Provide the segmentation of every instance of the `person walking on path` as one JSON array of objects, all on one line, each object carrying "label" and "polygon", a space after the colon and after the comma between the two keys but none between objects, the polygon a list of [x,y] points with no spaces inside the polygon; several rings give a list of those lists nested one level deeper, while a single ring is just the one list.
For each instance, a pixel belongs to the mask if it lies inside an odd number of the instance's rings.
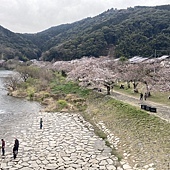
[{"label": "person walking on path", "polygon": [[140,100],[143,100],[143,93],[140,93]]},{"label": "person walking on path", "polygon": [[40,118],[40,129],[42,129],[43,123],[42,118]]},{"label": "person walking on path", "polygon": [[13,149],[13,157],[15,160],[18,153],[19,144],[19,140],[17,139],[15,139],[15,141]]},{"label": "person walking on path", "polygon": [[4,139],[1,139],[2,143],[2,156],[6,155],[5,154],[5,143]]},{"label": "person walking on path", "polygon": [[144,99],[145,101],[147,97],[147,93],[145,93],[144,95]]}]

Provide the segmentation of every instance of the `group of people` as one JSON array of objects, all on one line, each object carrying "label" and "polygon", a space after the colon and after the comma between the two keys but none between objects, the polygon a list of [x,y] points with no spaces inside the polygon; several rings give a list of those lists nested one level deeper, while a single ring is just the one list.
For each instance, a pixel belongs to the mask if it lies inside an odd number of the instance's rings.
[{"label": "group of people", "polygon": [[147,97],[147,93],[146,92],[143,96],[143,93],[140,93],[140,100],[143,100],[143,97],[145,101]]},{"label": "group of people", "polygon": [[[16,137],[15,140],[13,150],[13,158],[16,159],[18,152],[19,145],[19,141]],[[2,152],[2,156],[5,156],[5,140],[3,139],[1,139],[2,144],[1,147]],[[42,129],[43,125],[43,121],[41,117],[40,119],[40,129]]]},{"label": "group of people", "polygon": [[[16,159],[18,152],[19,145],[19,141],[16,137],[15,140],[13,150],[13,158]],[[1,139],[2,144],[1,149],[2,147],[2,156],[5,156],[5,140],[3,139]]]}]

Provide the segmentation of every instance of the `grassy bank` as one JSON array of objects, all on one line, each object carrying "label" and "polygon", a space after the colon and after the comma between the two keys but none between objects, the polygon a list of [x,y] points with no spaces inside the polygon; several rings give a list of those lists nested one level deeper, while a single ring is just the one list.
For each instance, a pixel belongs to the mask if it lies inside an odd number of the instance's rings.
[{"label": "grassy bank", "polygon": [[169,155],[170,153],[170,124],[158,118],[153,115],[151,115],[144,111],[132,106],[103,95],[98,93],[94,93],[89,96],[88,101],[88,108],[84,114],[85,120],[96,122],[103,121],[108,129],[110,129],[112,133],[119,137],[121,140],[118,151],[117,151],[120,156],[123,156],[124,152],[128,153],[131,156],[127,157],[133,166],[137,161],[138,166],[141,167],[147,164],[154,163],[158,167],[163,169],[168,166],[168,162],[170,159]]},{"label": "grassy bank", "polygon": [[43,111],[56,111],[61,112],[59,111],[74,112],[81,111],[86,109],[86,98],[88,95],[90,90],[83,88],[78,85],[78,83],[71,81],[67,81],[65,77],[64,78],[60,72],[51,72],[49,71],[43,75],[41,75],[41,73],[38,68],[35,68],[37,73],[36,77],[33,73],[34,77],[29,77],[24,81],[20,81],[17,85],[17,86],[14,91],[10,91],[8,94],[17,97],[21,97],[29,99],[27,100],[32,100],[37,101],[44,105],[45,110]]}]

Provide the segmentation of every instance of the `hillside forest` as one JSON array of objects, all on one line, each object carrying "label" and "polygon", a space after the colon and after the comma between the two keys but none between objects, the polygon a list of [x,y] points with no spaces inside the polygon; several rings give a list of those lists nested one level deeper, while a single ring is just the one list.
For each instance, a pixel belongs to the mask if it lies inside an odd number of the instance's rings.
[{"label": "hillside forest", "polygon": [[[4,27],[0,26],[0,59],[7,60],[15,58],[24,61],[34,59],[46,61],[68,61],[81,58],[85,56],[89,57],[94,56],[94,57],[105,56],[116,58],[122,57],[130,58],[137,55],[144,57],[156,57],[170,53],[170,5],[164,5],[162,6],[147,7],[145,6],[137,6],[133,8],[121,9],[110,9],[94,17],[90,17],[73,23],[56,26],[35,34],[21,34],[12,32]],[[156,49],[158,53],[154,53]]]}]

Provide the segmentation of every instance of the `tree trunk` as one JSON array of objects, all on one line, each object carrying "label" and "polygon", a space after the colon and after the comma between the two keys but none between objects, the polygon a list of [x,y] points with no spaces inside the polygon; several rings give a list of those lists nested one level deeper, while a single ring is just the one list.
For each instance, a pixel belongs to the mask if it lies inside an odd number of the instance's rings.
[{"label": "tree trunk", "polygon": [[130,88],[130,81],[128,81],[127,84],[128,88]]},{"label": "tree trunk", "polygon": [[110,88],[111,90],[110,86],[107,86],[107,95],[110,95]]},{"label": "tree trunk", "polygon": [[137,84],[134,80],[133,84],[134,92],[138,93],[138,88],[137,90],[138,82]]}]

